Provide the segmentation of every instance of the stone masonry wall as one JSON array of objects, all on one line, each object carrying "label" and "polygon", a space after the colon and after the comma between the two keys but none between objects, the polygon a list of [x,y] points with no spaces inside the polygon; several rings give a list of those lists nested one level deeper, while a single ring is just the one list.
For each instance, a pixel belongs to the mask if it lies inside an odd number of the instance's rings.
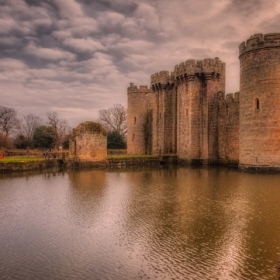
[{"label": "stone masonry wall", "polygon": [[239,167],[242,169],[280,169],[280,33],[274,33],[270,34],[256,34],[250,37],[247,41],[242,43],[239,48],[240,57],[240,140]]},{"label": "stone masonry wall", "polygon": [[218,92],[225,90],[225,64],[217,58],[213,59],[206,59],[197,61],[193,60],[188,60],[184,63],[175,66],[174,75],[177,86],[177,153],[180,158],[189,161],[197,160],[201,161],[213,161],[217,160],[218,152],[218,113],[217,100]]},{"label": "stone masonry wall", "polygon": [[152,154],[152,124],[154,99],[153,92],[146,86],[142,86],[138,87],[132,83],[131,83],[127,90],[128,96],[128,116],[127,123],[128,127],[127,140],[127,154]]},{"label": "stone masonry wall", "polygon": [[70,140],[69,157],[76,160],[87,161],[102,161],[106,160],[107,154],[107,133],[104,129],[99,123],[91,122],[85,122],[80,124],[77,128],[73,129],[73,135]]},{"label": "stone masonry wall", "polygon": [[155,108],[153,116],[154,123],[153,124],[153,131],[155,132],[153,135],[153,154],[157,154],[160,153],[165,154],[176,153],[176,112],[177,112],[176,105],[176,93],[174,87],[173,74],[169,75],[169,71],[161,71],[161,72],[153,74],[151,78],[152,89],[154,94],[154,108]]},{"label": "stone masonry wall", "polygon": [[[163,154],[177,153],[180,158],[188,161],[197,160],[209,160],[214,161],[218,159],[218,93],[225,90],[225,64],[217,58],[213,59],[206,59],[197,61],[193,60],[188,60],[175,67],[174,72],[162,71],[151,76],[151,90],[144,86],[140,86],[139,90],[133,83],[128,89],[128,153],[135,154],[143,154],[147,153],[158,154],[159,152]],[[143,128],[148,121],[147,131],[149,136],[146,138]]]},{"label": "stone masonry wall", "polygon": [[232,94],[228,94],[225,99],[224,93],[219,94],[218,113],[218,158],[219,162],[229,165],[238,165],[239,155],[239,93]]}]

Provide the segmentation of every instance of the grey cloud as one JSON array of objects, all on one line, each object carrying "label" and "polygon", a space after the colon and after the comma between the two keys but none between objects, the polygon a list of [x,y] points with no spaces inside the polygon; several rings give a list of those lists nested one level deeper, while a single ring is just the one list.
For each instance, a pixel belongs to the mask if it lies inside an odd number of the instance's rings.
[{"label": "grey cloud", "polygon": [[244,17],[249,17],[253,16],[257,13],[261,12],[263,7],[269,5],[269,2],[273,2],[274,1],[266,0],[268,1],[258,0],[252,0],[248,1],[238,0],[232,0],[231,4],[228,8],[234,11],[237,11],[239,15],[246,16]]},{"label": "grey cloud", "polygon": [[25,53],[31,56],[33,56],[40,59],[47,60],[57,61],[60,60],[75,60],[75,58],[76,56],[72,53],[59,49],[55,49],[39,47],[35,44],[33,43],[29,43],[25,49]]},{"label": "grey cloud", "polygon": [[121,1],[115,0],[111,1],[97,0],[93,1],[89,0],[79,0],[77,1],[84,5],[84,10],[85,14],[90,15],[94,14],[97,11],[103,12],[106,11],[113,11],[129,16],[137,9],[138,5],[139,4],[135,1],[128,1],[130,0],[125,1]]},{"label": "grey cloud", "polygon": [[126,103],[126,87],[130,81],[140,84],[150,83],[150,74],[165,69],[171,71],[175,65],[188,59],[201,59],[218,56],[232,68],[227,69],[228,91],[237,91],[239,86],[238,75],[238,45],[250,35],[257,32],[277,32],[279,15],[277,11],[278,1],[274,0],[263,1],[255,0],[249,2],[238,0],[212,1],[176,0],[172,2],[165,0],[141,1],[125,0],[2,0],[0,4],[0,61],[1,105],[14,107],[22,114],[32,112],[44,117],[44,112],[55,110],[70,118],[73,124],[78,124],[77,120],[96,118],[99,109],[107,108],[116,103]]}]

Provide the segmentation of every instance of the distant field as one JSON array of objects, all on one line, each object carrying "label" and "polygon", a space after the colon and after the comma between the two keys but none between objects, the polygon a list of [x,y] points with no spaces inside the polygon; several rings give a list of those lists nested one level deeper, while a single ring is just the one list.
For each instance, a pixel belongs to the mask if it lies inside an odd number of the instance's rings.
[{"label": "distant field", "polygon": [[42,161],[43,159],[44,158],[33,157],[29,157],[29,158],[25,156],[19,156],[15,157],[7,157],[0,159],[0,163],[3,162],[25,162],[38,161]]}]

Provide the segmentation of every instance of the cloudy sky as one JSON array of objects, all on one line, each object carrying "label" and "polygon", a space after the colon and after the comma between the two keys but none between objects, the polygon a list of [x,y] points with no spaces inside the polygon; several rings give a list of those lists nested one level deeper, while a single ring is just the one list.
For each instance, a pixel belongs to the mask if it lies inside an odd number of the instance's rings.
[{"label": "cloudy sky", "polygon": [[161,70],[172,71],[175,65],[188,59],[219,58],[226,63],[227,93],[239,90],[239,72],[238,45],[254,33],[263,33],[280,32],[280,0],[100,0],[0,0],[0,105],[16,108],[19,118],[31,112],[46,119],[46,111],[56,111],[74,127],[84,120],[96,120],[99,110],[111,107],[114,103],[120,103],[126,106],[126,89],[130,81],[139,84],[150,84],[150,75]]}]

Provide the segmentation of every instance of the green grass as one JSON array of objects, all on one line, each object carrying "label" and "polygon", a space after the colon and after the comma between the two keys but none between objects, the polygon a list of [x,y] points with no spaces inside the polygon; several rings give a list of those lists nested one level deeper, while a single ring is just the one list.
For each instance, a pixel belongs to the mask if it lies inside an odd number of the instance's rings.
[{"label": "green grass", "polygon": [[[117,159],[115,160],[126,159],[147,159],[158,158],[158,155],[147,155],[139,154],[141,155],[133,154],[123,154],[119,155],[107,155],[107,159],[110,160]],[[43,158],[33,157],[19,156],[15,156],[17,157],[6,157],[2,159],[0,159],[0,163],[9,163],[26,162],[30,162],[41,161],[45,160]],[[176,157],[176,155],[168,155],[171,157]]]},{"label": "green grass", "polygon": [[5,157],[1,159],[0,160],[0,164],[1,162],[6,163],[12,163],[23,162],[27,162],[42,161],[43,159],[44,158],[30,157],[29,158],[25,156],[18,156],[16,157]]}]

